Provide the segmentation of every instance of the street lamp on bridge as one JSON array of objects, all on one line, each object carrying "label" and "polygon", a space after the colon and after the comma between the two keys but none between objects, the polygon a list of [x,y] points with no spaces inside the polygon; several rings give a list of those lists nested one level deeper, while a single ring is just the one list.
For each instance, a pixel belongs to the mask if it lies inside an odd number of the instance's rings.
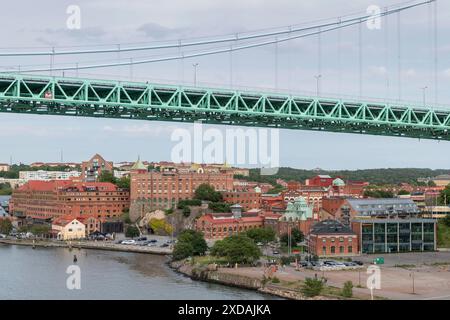
[{"label": "street lamp on bridge", "polygon": [[319,96],[320,92],[320,80],[322,77],[322,76],[320,73],[319,75],[315,75],[314,77],[316,80],[316,93],[317,97]]},{"label": "street lamp on bridge", "polygon": [[194,85],[196,88],[197,84],[197,69],[199,65],[199,63],[195,63],[193,64],[194,70]]},{"label": "street lamp on bridge", "polygon": [[425,108],[426,104],[426,91],[428,88],[428,86],[424,86],[426,87],[421,87],[422,91],[423,99],[423,105]]}]

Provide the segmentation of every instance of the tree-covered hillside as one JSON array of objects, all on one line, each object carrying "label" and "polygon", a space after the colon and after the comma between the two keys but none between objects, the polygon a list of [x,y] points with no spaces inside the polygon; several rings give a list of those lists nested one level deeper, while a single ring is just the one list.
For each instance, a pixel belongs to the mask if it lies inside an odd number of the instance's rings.
[{"label": "tree-covered hillside", "polygon": [[275,183],[276,179],[280,178],[286,181],[295,180],[303,183],[306,179],[311,178],[317,175],[329,175],[333,177],[341,177],[345,180],[367,181],[373,184],[379,185],[404,183],[417,184],[417,179],[419,178],[434,177],[438,175],[450,173],[450,169],[440,169],[434,170],[430,169],[408,168],[369,169],[359,170],[340,170],[336,171],[318,170],[312,170],[296,169],[287,167],[279,168],[277,175],[267,176],[260,176],[260,169],[250,169],[250,177],[244,178],[253,181]]}]

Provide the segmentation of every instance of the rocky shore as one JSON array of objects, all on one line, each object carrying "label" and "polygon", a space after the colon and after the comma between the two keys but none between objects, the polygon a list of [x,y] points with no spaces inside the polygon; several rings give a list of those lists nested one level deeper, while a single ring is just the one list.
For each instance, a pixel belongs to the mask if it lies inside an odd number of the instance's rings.
[{"label": "rocky shore", "polygon": [[227,269],[216,268],[209,266],[204,266],[192,265],[186,261],[173,261],[169,263],[170,267],[180,273],[189,277],[194,280],[216,283],[224,285],[236,287],[253,290],[263,293],[273,295],[281,298],[295,300],[332,300],[337,298],[333,298],[322,296],[318,296],[311,298],[304,296],[301,292],[278,285],[270,283],[265,283],[263,279],[241,275],[233,272],[233,269],[225,268]]}]

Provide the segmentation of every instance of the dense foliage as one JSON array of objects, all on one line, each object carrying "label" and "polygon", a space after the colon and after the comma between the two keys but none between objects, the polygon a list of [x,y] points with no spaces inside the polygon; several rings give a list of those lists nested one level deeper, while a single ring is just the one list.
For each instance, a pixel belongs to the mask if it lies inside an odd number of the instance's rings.
[{"label": "dense foliage", "polygon": [[293,180],[303,182],[308,179],[320,174],[327,175],[334,177],[341,177],[345,180],[366,181],[370,182],[372,184],[382,185],[391,184],[397,184],[403,182],[418,185],[417,179],[419,178],[434,177],[438,175],[450,173],[448,169],[436,169],[438,170],[415,168],[397,168],[375,169],[353,170],[338,170],[334,171],[328,170],[305,170],[286,167],[281,167],[277,174],[268,176],[264,175],[260,175],[260,169],[250,169],[250,173],[249,177],[241,176],[236,176],[236,178],[253,181],[270,183],[275,186],[278,178],[288,181]]},{"label": "dense foliage", "polygon": [[394,198],[394,194],[390,191],[383,190],[379,189],[370,189],[364,191],[364,197],[373,198]]},{"label": "dense foliage", "polygon": [[258,260],[261,255],[261,251],[252,239],[244,235],[232,235],[234,236],[227,237],[222,240],[217,240],[211,250],[211,255],[224,258],[231,264],[240,263],[246,264],[248,263],[252,263]]},{"label": "dense foliage", "polygon": [[13,227],[11,221],[7,219],[0,219],[0,232],[1,234],[5,234],[7,235],[11,232]]},{"label": "dense foliage", "polygon": [[135,226],[133,225],[131,225],[126,228],[125,236],[128,237],[132,238],[137,237],[140,235],[139,229]]},{"label": "dense foliage", "polygon": [[[304,240],[304,236],[302,232],[297,228],[293,228],[291,231],[291,245],[294,246],[298,243],[303,241]],[[287,246],[289,238],[288,233],[284,233],[286,234],[281,235],[280,240],[281,243]]]},{"label": "dense foliage", "polygon": [[256,229],[251,229],[246,232],[247,237],[253,239],[255,243],[259,243],[259,242],[263,243],[267,243],[275,240],[275,232],[273,229],[269,228],[254,228]]},{"label": "dense foliage", "polygon": [[173,229],[172,225],[168,223],[165,219],[161,219],[152,218],[149,222],[149,226],[153,231],[154,233],[162,235],[168,235],[172,233]]},{"label": "dense foliage", "polygon": [[178,237],[178,240],[174,247],[173,254],[173,260],[180,260],[189,257],[193,256],[204,255],[208,248],[205,240],[202,233],[192,230],[183,230]]},{"label": "dense foliage", "polygon": [[32,167],[28,165],[22,164],[16,165],[18,164],[13,164],[15,165],[10,166],[10,170],[6,171],[0,172],[0,177],[1,177],[9,179],[18,179],[19,177],[19,172],[22,171],[36,171],[40,170],[49,171],[63,171],[80,170],[80,167],[76,168],[72,168],[68,166],[46,166]]},{"label": "dense foliage", "polygon": [[450,185],[447,185],[444,190],[441,191],[440,195],[438,200],[440,205],[449,205],[450,203]]},{"label": "dense foliage", "polygon": [[130,188],[130,178],[128,177],[123,177],[119,179],[116,178],[111,171],[103,171],[98,178],[99,183],[100,182],[109,182],[115,184],[116,186],[120,188],[129,190]]},{"label": "dense foliage", "polygon": [[222,196],[220,192],[215,191],[214,187],[208,184],[202,184],[198,186],[199,187],[195,190],[195,194],[194,198],[200,200],[215,202],[220,202],[223,200]]},{"label": "dense foliage", "polygon": [[8,183],[0,183],[0,195],[11,195],[12,193],[12,189],[10,184]]}]

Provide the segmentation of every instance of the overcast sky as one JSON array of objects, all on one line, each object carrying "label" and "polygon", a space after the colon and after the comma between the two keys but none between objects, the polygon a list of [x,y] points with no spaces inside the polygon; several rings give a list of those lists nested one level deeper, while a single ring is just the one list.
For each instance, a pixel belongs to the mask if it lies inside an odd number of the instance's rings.
[{"label": "overcast sky", "polygon": [[[89,47],[106,45],[144,43],[220,35],[299,24],[314,20],[332,18],[363,11],[370,5],[384,6],[401,3],[403,1],[329,0],[304,1],[296,0],[259,1],[253,0],[62,0],[56,1],[42,0],[37,3],[24,0],[2,2],[2,17],[0,24],[2,31],[2,50],[27,48],[31,50],[48,48]],[[336,31],[321,35],[322,57],[319,64],[317,36],[278,45],[278,62],[275,64],[275,45],[233,53],[232,79],[230,75],[230,54],[131,67],[121,67],[80,71],[79,75],[92,78],[116,78],[193,84],[193,63],[198,63],[198,82],[204,85],[269,88],[274,89],[277,77],[278,88],[300,93],[316,92],[315,74],[322,73],[321,92],[329,96],[355,96],[359,95],[358,26],[342,30],[340,42]],[[65,161],[82,161],[97,152],[114,161],[134,160],[139,155],[146,160],[169,160],[174,143],[169,138],[175,128],[192,128],[187,124],[118,120],[0,114],[0,162],[12,162],[59,161],[62,149]],[[411,139],[300,131],[280,130],[280,165],[301,168],[349,169],[391,167],[415,167],[450,168],[450,143]],[[438,0],[438,87],[433,80],[433,49],[428,6],[416,8],[401,14],[401,99],[422,103],[422,87],[427,86],[426,103],[434,102],[436,92],[438,105],[450,105],[450,48],[450,1]],[[390,99],[398,99],[398,85],[397,16],[391,16],[378,31],[362,28],[362,67],[363,79],[362,96]],[[140,52],[119,55],[115,54],[57,57],[54,63],[72,65],[76,63],[112,61],[177,53],[176,51]],[[28,58],[0,58],[0,68],[49,65],[48,57]],[[66,25],[68,5],[78,5],[81,10],[81,30],[69,30]]]}]

